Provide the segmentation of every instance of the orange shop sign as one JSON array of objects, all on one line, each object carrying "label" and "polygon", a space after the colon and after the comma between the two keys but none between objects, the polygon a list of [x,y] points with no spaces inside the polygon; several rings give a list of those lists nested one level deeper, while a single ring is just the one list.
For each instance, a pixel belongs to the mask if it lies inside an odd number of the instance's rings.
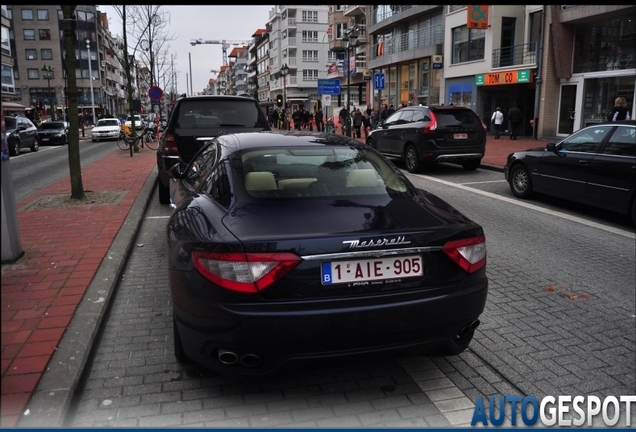
[{"label": "orange shop sign", "polygon": [[508,71],[502,71],[483,74],[479,74],[475,76],[475,85],[478,86],[501,85],[510,84],[516,84],[529,83],[533,81],[533,70],[510,70]]},{"label": "orange shop sign", "polygon": [[489,28],[489,5],[467,5],[467,25],[468,29],[480,29],[484,30]]}]

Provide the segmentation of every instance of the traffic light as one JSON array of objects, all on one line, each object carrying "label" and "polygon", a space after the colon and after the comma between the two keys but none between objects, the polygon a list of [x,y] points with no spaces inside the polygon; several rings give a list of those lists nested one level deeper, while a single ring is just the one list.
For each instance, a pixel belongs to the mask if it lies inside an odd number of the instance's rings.
[{"label": "traffic light", "polygon": [[280,93],[278,96],[277,94],[276,100],[277,106],[282,107],[283,105],[283,97]]}]

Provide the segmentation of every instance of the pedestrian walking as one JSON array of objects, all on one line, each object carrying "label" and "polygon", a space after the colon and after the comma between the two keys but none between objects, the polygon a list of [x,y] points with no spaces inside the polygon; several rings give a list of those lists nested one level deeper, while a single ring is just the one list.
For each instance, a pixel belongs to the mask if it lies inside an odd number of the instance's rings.
[{"label": "pedestrian walking", "polygon": [[499,139],[500,137],[500,130],[504,120],[504,116],[502,112],[500,107],[497,107],[491,118],[491,123],[493,124],[494,128],[495,135],[495,139]]},{"label": "pedestrian walking", "polygon": [[509,111],[508,115],[508,119],[510,123],[510,140],[517,140],[518,135],[520,126],[523,120],[523,116],[522,112],[518,107],[516,103],[513,103],[512,107]]},{"label": "pedestrian walking", "polygon": [[324,113],[322,109],[322,107],[319,107],[314,116],[316,125],[317,131],[322,132],[324,131]]},{"label": "pedestrian walking", "polygon": [[309,129],[309,122],[310,118],[309,111],[307,108],[306,110],[304,106],[301,106],[301,111],[300,109],[301,117],[301,121],[302,129],[305,130]]},{"label": "pedestrian walking", "polygon": [[296,109],[292,114],[292,122],[293,120],[295,130],[299,131],[301,130],[302,116],[300,109]]},{"label": "pedestrian walking", "polygon": [[353,128],[354,128],[355,138],[361,138],[361,126],[362,128],[364,118],[359,108],[356,108],[352,116]]},{"label": "pedestrian walking", "polygon": [[342,136],[343,135],[345,135],[347,122],[348,122],[350,117],[348,109],[347,109],[345,105],[340,111],[339,114],[339,118],[341,125]]},{"label": "pedestrian walking", "polygon": [[384,117],[384,119],[388,118],[390,116],[396,111],[393,104],[390,104],[389,108],[388,108],[386,117]]},{"label": "pedestrian walking", "polygon": [[626,99],[623,97],[617,97],[615,100],[615,105],[609,119],[607,119],[611,121],[630,120],[630,114],[627,105]]}]

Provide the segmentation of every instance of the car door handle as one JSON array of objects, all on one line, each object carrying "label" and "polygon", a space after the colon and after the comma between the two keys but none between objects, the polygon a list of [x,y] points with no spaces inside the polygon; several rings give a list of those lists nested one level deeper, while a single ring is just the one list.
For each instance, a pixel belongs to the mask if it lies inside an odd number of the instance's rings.
[{"label": "car door handle", "polygon": [[589,161],[585,160],[579,160],[579,164],[582,165],[588,165],[589,163]]}]

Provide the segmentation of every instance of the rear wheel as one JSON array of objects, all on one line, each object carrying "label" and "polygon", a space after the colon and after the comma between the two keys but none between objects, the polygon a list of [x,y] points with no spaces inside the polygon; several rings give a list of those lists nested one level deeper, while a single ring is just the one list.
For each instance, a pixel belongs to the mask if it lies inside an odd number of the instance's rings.
[{"label": "rear wheel", "polygon": [[529,198],[532,193],[532,183],[529,172],[525,166],[521,165],[517,165],[513,167],[510,176],[510,187],[512,192],[516,197],[523,198]]},{"label": "rear wheel", "polygon": [[157,149],[159,144],[158,141],[153,133],[146,133],[145,137],[144,138],[144,145],[148,148],[153,150]]},{"label": "rear wheel", "polygon": [[39,149],[39,144],[37,140],[35,140],[31,146],[30,149],[32,152],[37,152]]},{"label": "rear wheel", "polygon": [[481,163],[481,159],[473,159],[462,162],[462,167],[466,170],[475,170],[479,167]]},{"label": "rear wheel", "polygon": [[170,202],[170,197],[169,188],[165,186],[164,185],[160,178],[158,184],[158,190],[159,202],[162,204],[169,204]]},{"label": "rear wheel", "polygon": [[121,139],[118,139],[117,143],[118,147],[122,150],[129,150],[130,145],[129,144],[128,140],[125,138]]},{"label": "rear wheel", "polygon": [[407,170],[411,173],[415,173],[419,172],[421,163],[416,147],[413,145],[409,145],[406,150],[404,155],[405,163]]}]

